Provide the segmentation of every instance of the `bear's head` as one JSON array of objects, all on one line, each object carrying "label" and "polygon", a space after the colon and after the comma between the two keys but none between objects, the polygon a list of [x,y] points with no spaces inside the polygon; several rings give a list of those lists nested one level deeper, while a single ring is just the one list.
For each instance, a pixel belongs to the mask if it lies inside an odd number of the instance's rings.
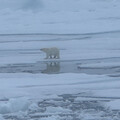
[{"label": "bear's head", "polygon": [[44,52],[47,52],[48,50],[48,48],[41,48],[40,50]]}]

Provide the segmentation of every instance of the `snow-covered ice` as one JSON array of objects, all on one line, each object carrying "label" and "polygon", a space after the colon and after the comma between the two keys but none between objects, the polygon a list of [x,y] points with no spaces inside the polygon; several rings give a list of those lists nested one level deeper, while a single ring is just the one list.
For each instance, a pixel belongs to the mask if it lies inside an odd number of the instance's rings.
[{"label": "snow-covered ice", "polygon": [[[71,35],[63,35],[51,34],[47,35],[43,34],[31,35],[6,35],[0,36],[0,60],[1,58],[0,67],[0,114],[3,119],[12,119],[16,120],[23,119],[27,119],[31,120],[36,119],[51,120],[49,119],[62,120],[66,119],[69,120],[74,120],[81,119],[85,120],[94,119],[106,120],[107,119],[111,120],[115,120],[120,118],[119,111],[119,107],[120,91],[119,71],[120,69],[119,62],[120,58],[119,53],[119,32],[112,32],[108,33],[97,34]],[[40,48],[47,46],[48,47],[57,46],[60,50],[61,60],[45,60],[44,58],[45,54],[40,51]]]},{"label": "snow-covered ice", "polygon": [[[18,1],[14,0],[0,0],[0,43],[0,116],[0,120],[119,120],[120,118],[120,51],[120,17],[119,13],[120,5],[120,0],[33,0],[22,0]],[[56,47],[60,49],[60,59],[54,60],[45,60],[45,54],[40,49],[45,47]]]}]

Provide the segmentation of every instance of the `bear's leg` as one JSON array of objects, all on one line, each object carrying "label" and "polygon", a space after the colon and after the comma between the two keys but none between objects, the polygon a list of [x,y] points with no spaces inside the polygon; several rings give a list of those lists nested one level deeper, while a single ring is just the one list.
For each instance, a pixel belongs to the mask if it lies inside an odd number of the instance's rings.
[{"label": "bear's leg", "polygon": [[54,59],[58,56],[54,55]]},{"label": "bear's leg", "polygon": [[44,59],[48,59],[49,58],[49,54],[47,52],[46,54],[46,58]]},{"label": "bear's leg", "polygon": [[60,58],[59,53],[56,55],[57,60],[58,59]]},{"label": "bear's leg", "polygon": [[59,55],[57,54],[55,55],[54,56],[55,59],[59,59]]},{"label": "bear's leg", "polygon": [[50,55],[50,59],[52,59],[52,55]]}]

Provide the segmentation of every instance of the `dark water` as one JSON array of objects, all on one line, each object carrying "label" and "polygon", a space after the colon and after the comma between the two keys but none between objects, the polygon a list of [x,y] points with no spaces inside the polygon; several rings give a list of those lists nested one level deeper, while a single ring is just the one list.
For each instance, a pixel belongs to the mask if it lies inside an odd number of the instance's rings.
[{"label": "dark water", "polygon": [[120,75],[120,66],[111,66],[107,67],[101,66],[100,68],[98,67],[81,67],[82,64],[94,63],[98,63],[98,64],[102,62],[119,61],[120,59],[120,58],[102,58],[100,59],[88,59],[82,60],[84,59],[78,60],[65,60],[67,61],[61,60],[55,60],[49,61],[51,60],[45,61],[39,61],[35,63],[29,63],[9,64],[1,66],[0,67],[0,73],[25,73],[40,74],[38,73],[47,74],[51,74],[68,73],[82,73],[91,74],[100,75],[107,74],[111,75],[112,74],[116,74],[117,72],[117,77],[119,73]]}]

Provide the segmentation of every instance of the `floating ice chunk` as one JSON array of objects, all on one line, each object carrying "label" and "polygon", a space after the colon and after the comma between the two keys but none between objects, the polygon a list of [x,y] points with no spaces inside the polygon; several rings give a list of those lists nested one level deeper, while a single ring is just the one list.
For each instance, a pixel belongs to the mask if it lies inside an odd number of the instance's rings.
[{"label": "floating ice chunk", "polygon": [[0,120],[5,120],[2,116],[1,114],[0,116]]},{"label": "floating ice chunk", "polygon": [[10,113],[10,104],[8,103],[0,103],[0,114],[3,114]]},{"label": "floating ice chunk", "polygon": [[23,97],[23,98],[16,99],[12,99],[8,102],[10,102],[10,111],[12,112],[25,111],[27,110],[30,104],[30,103],[27,98]]},{"label": "floating ice chunk", "polygon": [[28,108],[30,104],[30,103],[27,98],[23,97],[24,98],[16,98],[18,99],[13,98],[8,101],[0,102],[0,114],[13,113],[13,112],[26,111]]}]

